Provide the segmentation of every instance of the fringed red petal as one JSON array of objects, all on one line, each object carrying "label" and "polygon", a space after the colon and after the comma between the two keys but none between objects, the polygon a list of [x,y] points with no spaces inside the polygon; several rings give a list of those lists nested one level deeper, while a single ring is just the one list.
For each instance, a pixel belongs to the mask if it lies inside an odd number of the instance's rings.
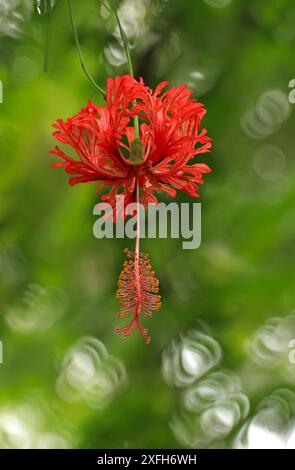
[{"label": "fringed red petal", "polygon": [[[63,167],[71,176],[70,183],[95,181],[114,188],[114,194],[121,193],[129,197],[130,185],[136,170],[144,205],[158,200],[153,191],[164,191],[174,198],[177,189],[196,196],[198,187],[203,182],[201,175],[210,172],[209,166],[200,163],[200,171],[196,172],[196,158],[201,154],[209,152],[212,144],[204,128],[200,129],[201,122],[206,112],[203,105],[191,98],[191,91],[184,84],[162,92],[169,82],[163,82],[158,85],[154,92],[146,86],[141,78],[138,81],[128,75],[107,79],[106,107],[102,108],[89,101],[87,106],[74,116],[66,121],[60,119],[53,126],[55,130],[54,136],[62,145],[68,145],[74,149],[78,157],[77,161],[57,148],[52,153],[62,159],[62,163],[54,163],[52,168]],[[136,115],[141,118],[140,134],[143,150],[143,163],[134,168],[128,160],[131,142],[134,136],[131,120]],[[135,202],[133,193],[130,202]],[[109,201],[113,205],[113,196]]]}]

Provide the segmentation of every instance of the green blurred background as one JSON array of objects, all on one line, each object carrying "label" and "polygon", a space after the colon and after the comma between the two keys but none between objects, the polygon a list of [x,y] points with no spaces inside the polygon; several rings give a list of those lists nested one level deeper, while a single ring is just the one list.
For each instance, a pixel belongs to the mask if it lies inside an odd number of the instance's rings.
[{"label": "green blurred background", "polygon": [[[0,0],[0,77],[3,87],[3,101],[0,105],[0,291],[1,301],[0,336],[4,352],[0,366],[0,447],[60,448],[286,447],[295,448],[295,315],[294,263],[295,221],[294,112],[288,98],[290,80],[294,78],[295,6],[293,0],[195,0],[125,0],[116,3],[131,44],[136,76],[142,76],[151,88],[163,79],[175,86],[186,82],[208,110],[204,123],[214,143],[212,153],[202,159],[214,169],[201,189],[202,215],[202,246],[197,250],[182,250],[180,240],[143,240],[142,249],[149,253],[160,283],[163,306],[149,323],[153,342],[147,347],[137,331],[127,341],[113,334],[117,321],[116,283],[124,259],[123,248],[134,244],[128,240],[96,240],[93,235],[93,208],[98,199],[95,183],[70,188],[64,171],[51,170],[49,151],[55,144],[50,123],[74,115],[90,99],[102,105],[102,101],[81,70],[68,17],[67,2]],[[107,77],[124,74],[127,69],[114,18],[96,0],[72,1],[85,62],[102,88]],[[183,194],[178,201],[191,200]]]}]

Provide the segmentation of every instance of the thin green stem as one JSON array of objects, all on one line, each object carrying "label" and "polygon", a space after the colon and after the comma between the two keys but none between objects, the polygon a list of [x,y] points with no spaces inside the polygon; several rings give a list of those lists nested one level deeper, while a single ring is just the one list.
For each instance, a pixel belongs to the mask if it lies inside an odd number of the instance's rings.
[{"label": "thin green stem", "polygon": [[[125,31],[122,26],[119,16],[116,9],[113,6],[112,8],[115,14],[116,20],[118,25],[121,38],[123,43],[125,55],[126,55],[127,62],[129,73],[133,78],[134,76],[134,71],[133,67],[128,38]],[[139,120],[138,116],[134,116],[134,136],[135,140],[139,140]],[[103,3],[103,4],[110,13],[110,9],[107,4]],[[135,100],[134,105],[137,104]]]},{"label": "thin green stem", "polygon": [[131,56],[128,39],[126,34],[123,28],[121,23],[116,9],[114,9],[115,14],[120,33],[121,38],[123,42],[124,49],[127,61],[129,72],[129,74],[133,77],[134,77],[134,73],[132,61]]},{"label": "thin green stem", "polygon": [[106,95],[105,91],[96,83],[90,74],[83,60],[81,49],[75,24],[72,11],[71,0],[68,0],[68,6],[70,19],[76,45],[79,56],[81,66],[86,76],[91,83],[94,87],[103,97],[105,99]]}]

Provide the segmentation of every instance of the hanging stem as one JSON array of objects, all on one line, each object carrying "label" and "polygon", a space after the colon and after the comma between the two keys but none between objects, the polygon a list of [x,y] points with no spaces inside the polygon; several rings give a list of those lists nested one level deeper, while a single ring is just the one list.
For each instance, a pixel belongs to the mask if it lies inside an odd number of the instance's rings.
[{"label": "hanging stem", "polygon": [[90,74],[83,60],[81,49],[75,24],[72,12],[71,0],[68,0],[68,6],[70,19],[76,45],[80,60],[81,66],[86,76],[91,83],[94,87],[103,97],[105,99],[106,95],[105,91],[96,83]]},{"label": "hanging stem", "polygon": [[[134,71],[131,56],[129,44],[127,36],[123,28],[121,23],[116,9],[114,9],[116,18],[118,25],[120,33],[121,38],[123,42],[125,54],[126,56],[129,72],[129,73],[133,78],[134,76]],[[138,116],[134,116],[134,136],[135,140],[139,140],[139,120]],[[136,101],[133,103],[136,104]]]},{"label": "hanging stem", "polygon": [[133,67],[130,50],[128,39],[126,34],[123,28],[121,23],[116,9],[114,9],[115,14],[119,29],[121,38],[123,42],[124,49],[127,61],[129,72],[129,73],[133,78],[134,76],[134,72]]},{"label": "hanging stem", "polygon": [[[120,35],[122,40],[127,62],[129,73],[133,78],[134,76],[134,71],[133,67],[128,38],[125,31],[122,26],[119,16],[116,9],[112,7],[114,12],[119,29]],[[139,120],[138,116],[134,116],[134,137],[135,141],[139,141]],[[106,9],[110,12],[110,9],[107,4],[103,3]],[[134,101],[134,106],[136,103],[136,101]]]}]

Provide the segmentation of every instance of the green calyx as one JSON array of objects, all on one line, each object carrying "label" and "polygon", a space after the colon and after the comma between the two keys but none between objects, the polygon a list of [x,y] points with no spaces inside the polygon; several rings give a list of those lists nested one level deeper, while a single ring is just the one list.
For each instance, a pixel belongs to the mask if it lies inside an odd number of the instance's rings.
[{"label": "green calyx", "polygon": [[130,154],[129,163],[133,165],[138,165],[144,162],[143,153],[143,148],[141,140],[139,138],[135,137],[133,141],[131,143],[131,149]]}]

